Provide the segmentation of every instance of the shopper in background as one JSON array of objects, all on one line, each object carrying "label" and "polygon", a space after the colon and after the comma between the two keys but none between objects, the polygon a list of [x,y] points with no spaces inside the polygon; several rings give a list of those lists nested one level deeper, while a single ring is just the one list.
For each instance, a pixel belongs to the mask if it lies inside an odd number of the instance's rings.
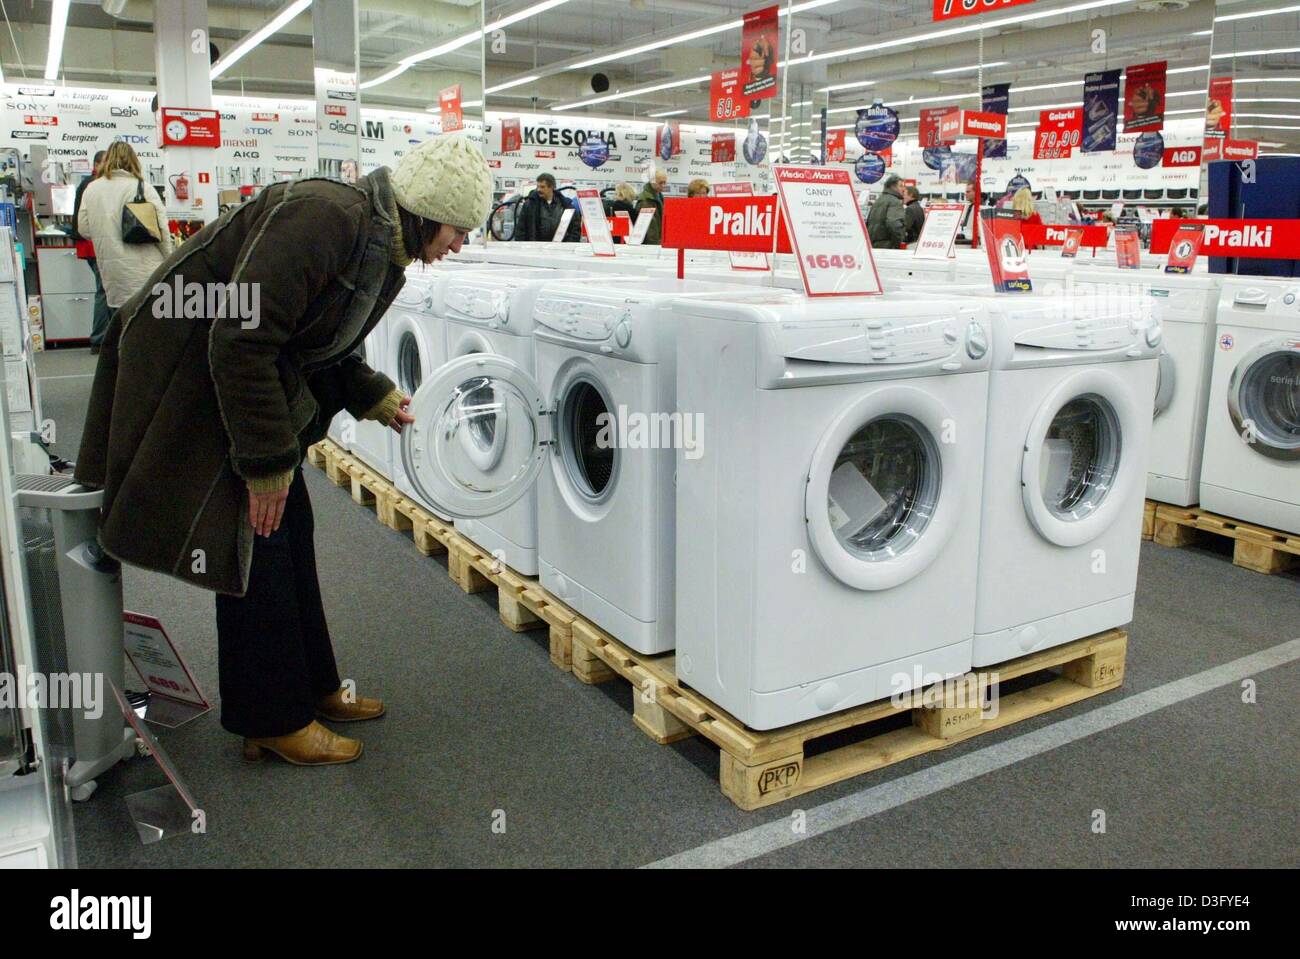
[{"label": "shopper in background", "polygon": [[[635,222],[636,214],[637,192],[635,187],[627,182],[621,182],[614,188],[612,196],[605,199],[604,206],[606,217],[611,220],[618,213],[626,214],[631,222]],[[616,235],[613,239],[615,243],[624,243],[624,238]]]},{"label": "shopper in background", "polygon": [[901,190],[901,177],[891,174],[884,182],[881,195],[876,199],[870,210],[866,223],[872,246],[883,249],[897,249],[903,246],[905,235],[905,214]]},{"label": "shopper in background", "polygon": [[979,206],[979,197],[976,185],[973,181],[965,183],[965,191],[964,200],[967,205],[957,234],[955,242],[959,244],[972,245],[975,232],[978,228]]},{"label": "shopper in background", "polygon": [[576,203],[563,196],[557,189],[555,177],[549,173],[538,174],[535,189],[531,191],[520,206],[513,240],[547,242],[553,239],[566,209],[574,209],[563,242],[578,242],[580,235],[579,213]]},{"label": "shopper in background", "polygon": [[637,202],[637,209],[652,211],[653,219],[649,226],[643,244],[648,245],[660,245],[662,236],[663,205],[663,193],[668,181],[668,174],[662,170],[657,170],[643,188]]},{"label": "shopper in background", "polygon": [[687,198],[706,197],[710,195],[710,186],[707,180],[700,178],[695,178],[688,183],[687,192]]},{"label": "shopper in background", "polygon": [[84,260],[94,276],[95,284],[92,325],[90,336],[90,352],[97,355],[108,322],[109,312],[104,288],[97,264],[93,243],[78,232],[77,225],[84,192],[89,184],[98,176],[106,151],[100,150],[94,154],[90,174],[81,181],[75,193],[72,228],[77,257]]},{"label": "shopper in background", "polygon": [[1042,224],[1042,219],[1036,208],[1033,195],[1029,187],[1021,187],[1013,196],[1011,206],[1023,223]]},{"label": "shopper in background", "polygon": [[[144,285],[154,271],[173,250],[164,206],[153,186],[145,182],[138,159],[132,147],[124,142],[114,142],[106,152],[97,176],[85,187],[77,215],[77,232],[94,246],[97,267],[104,287],[107,306],[113,310],[120,308]],[[160,241],[151,243],[127,243],[123,237],[123,211],[127,204],[135,202],[138,196],[150,204],[156,212]]]},{"label": "shopper in background", "polygon": [[[256,760],[268,749],[296,765],[320,765],[354,761],[363,747],[316,722],[370,720],[384,713],[384,703],[342,689],[317,582],[312,512],[300,464],[307,447],[321,439],[339,409],[401,429],[415,421],[405,409],[411,400],[365,363],[362,345],[402,287],[409,263],[438,261],[486,221],[492,194],[492,176],[476,143],[448,134],[407,151],[393,172],[382,167],[352,184],[321,178],[276,183],[211,223],[178,250],[110,320],[93,385],[75,478],[105,491],[99,541],[118,560],[168,574],[215,592],[222,726],[244,739],[244,759]],[[172,299],[178,285],[223,292],[254,309],[195,316]]]},{"label": "shopper in background", "polygon": [[904,191],[904,204],[905,242],[909,247],[918,241],[924,226],[926,215],[918,189],[915,185],[908,185]]}]

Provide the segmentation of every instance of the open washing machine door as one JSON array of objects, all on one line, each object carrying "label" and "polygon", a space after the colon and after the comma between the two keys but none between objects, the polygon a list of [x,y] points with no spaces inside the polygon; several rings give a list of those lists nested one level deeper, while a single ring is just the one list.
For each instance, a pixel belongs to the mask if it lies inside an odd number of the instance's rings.
[{"label": "open washing machine door", "polygon": [[417,422],[404,428],[400,440],[402,462],[411,483],[427,502],[454,519],[465,519],[494,515],[520,499],[534,484],[552,441],[551,415],[534,378],[508,358],[495,354],[477,353],[451,360],[429,376],[413,397],[409,410]]},{"label": "open washing machine door", "polygon": [[1228,411],[1235,429],[1249,447],[1261,455],[1280,460],[1300,460],[1300,337],[1284,336],[1260,343],[1240,360],[1230,376],[1227,393]]},{"label": "open washing machine door", "polygon": [[1149,409],[1139,409],[1122,380],[1106,369],[1082,369],[1061,381],[1038,410],[1026,436],[1021,475],[1022,501],[1032,525],[1050,542],[1067,547],[1082,545],[1104,532],[1113,522],[1133,483],[1145,481],[1145,466],[1125,444],[1125,437],[1141,435],[1138,416],[1150,416]]},{"label": "open washing machine door", "polygon": [[960,498],[951,492],[979,479],[960,475],[954,443],[945,441],[945,432],[955,420],[949,411],[932,395],[913,387],[894,386],[867,393],[842,411],[821,438],[814,454],[805,491],[805,521],[816,555],[834,576],[847,585],[862,590],[886,590],[911,579],[931,564],[945,546],[955,528]]}]

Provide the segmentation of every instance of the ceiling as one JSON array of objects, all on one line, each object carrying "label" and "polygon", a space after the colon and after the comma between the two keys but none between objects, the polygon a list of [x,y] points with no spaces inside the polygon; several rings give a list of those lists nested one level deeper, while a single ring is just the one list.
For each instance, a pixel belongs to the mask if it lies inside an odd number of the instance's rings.
[{"label": "ceiling", "polygon": [[[1202,110],[1209,72],[1236,76],[1240,135],[1300,150],[1300,102],[1300,66],[1300,9],[1252,19],[1224,19],[1255,11],[1300,6],[1300,0],[1123,0],[1043,0],[937,24],[931,22],[932,0],[782,0],[803,52],[793,51],[785,70],[788,106],[771,112],[790,114],[790,124],[810,122],[811,112],[827,105],[831,126],[852,121],[853,110],[879,96],[908,119],[922,106],[956,102],[977,107],[980,83],[1012,82],[1011,123],[1032,121],[1035,109],[1080,101],[1082,74],[1090,70],[1164,58],[1171,68],[1168,110]],[[477,36],[481,14],[491,24],[537,5],[535,0],[431,0],[359,0],[359,42],[363,81],[375,81],[361,96],[371,105],[423,109],[450,83],[461,83],[466,101],[478,100],[486,77],[488,110],[555,112],[558,116],[646,116],[671,111],[685,122],[708,122],[708,83],[692,79],[739,62],[738,18],[763,0],[551,0],[554,8],[490,32],[482,45]],[[152,0],[73,0],[63,62],[66,83],[153,85]],[[313,92],[310,12],[300,15],[218,79],[217,91],[309,96]],[[43,72],[50,8],[49,0],[2,0],[8,24],[0,26],[0,61],[7,79],[39,79]],[[208,5],[211,37],[221,54],[273,16],[284,0],[216,0]],[[401,60],[442,44],[455,47],[399,70]],[[597,72],[610,83],[604,102],[587,104]],[[1039,18],[998,29],[983,26],[1019,14]],[[1093,29],[1106,30],[1106,53],[1093,53]],[[941,27],[966,31],[950,37],[933,37]],[[872,86],[825,90],[870,79]],[[1094,9],[1062,13],[1089,1]],[[609,62],[581,65],[603,55]]]}]

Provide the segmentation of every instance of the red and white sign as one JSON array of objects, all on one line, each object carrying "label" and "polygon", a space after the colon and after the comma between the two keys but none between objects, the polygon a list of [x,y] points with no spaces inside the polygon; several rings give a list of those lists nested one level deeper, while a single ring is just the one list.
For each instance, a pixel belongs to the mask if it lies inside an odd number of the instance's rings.
[{"label": "red and white sign", "polygon": [[841,130],[827,132],[825,147],[825,158],[827,163],[835,163],[844,162],[846,155],[846,131]]},{"label": "red and white sign", "polygon": [[779,66],[779,41],[778,6],[774,5],[744,14],[742,31],[740,79],[742,97],[751,101],[775,97],[778,89],[777,79]]},{"label": "red and white sign", "polygon": [[918,141],[921,148],[932,148],[951,144],[956,141],[942,139],[940,133],[940,125],[943,117],[953,111],[954,107],[941,107],[937,108],[922,108],[919,117]]},{"label": "red and white sign", "polygon": [[[757,270],[764,271],[770,269],[770,263],[767,253],[729,251],[730,267],[735,270]],[[753,192],[752,185],[748,182],[714,184],[712,191],[715,196],[751,196]]]},{"label": "red and white sign", "polygon": [[666,248],[760,252],[773,252],[773,231],[777,231],[775,253],[791,253],[792,249],[783,221],[779,218],[777,199],[773,196],[724,195],[701,198],[666,197],[664,201],[664,219],[660,245]]},{"label": "red and white sign", "polygon": [[162,146],[200,147],[216,148],[221,146],[220,123],[220,113],[216,110],[186,109],[162,107],[161,112]]},{"label": "red and white sign", "polygon": [[1163,127],[1167,82],[1167,62],[1160,61],[1129,66],[1125,69],[1124,106],[1124,132],[1142,132],[1159,130]]},{"label": "red and white sign", "polygon": [[736,142],[734,133],[726,132],[712,134],[710,149],[711,163],[727,163],[734,162],[736,158]]},{"label": "red and white sign", "polygon": [[1021,231],[1021,220],[1014,211],[1005,209],[983,210],[980,219],[982,240],[989,263],[995,291],[1007,293],[1028,293],[1032,291],[1028,268],[1028,259]]},{"label": "red and white sign", "polygon": [[1163,153],[1161,166],[1166,167],[1199,167],[1202,159],[1202,149],[1198,147],[1167,147]]},{"label": "red and white sign", "polygon": [[962,137],[1006,139],[1007,116],[1003,114],[964,110],[951,109],[940,118],[939,127],[939,137],[941,141],[950,141]]},{"label": "red and white sign", "polygon": [[519,118],[503,118],[501,122],[502,152],[507,153],[517,152],[521,149],[522,141],[521,122]]},{"label": "red and white sign", "polygon": [[1070,157],[1081,141],[1083,120],[1083,112],[1081,107],[1040,111],[1038,127],[1035,133],[1033,159],[1062,159]]},{"label": "red and white sign", "polygon": [[933,0],[933,21],[941,21],[999,11],[1009,7],[1031,3],[1035,0]]},{"label": "red and white sign", "polygon": [[1072,228],[1081,231],[1079,245],[1083,247],[1106,247],[1109,235],[1109,227],[1101,225],[1083,225],[1075,227],[1051,224],[1022,223],[1021,232],[1022,237],[1027,246],[1032,249],[1048,246],[1064,246],[1068,239],[1068,233]]},{"label": "red and white sign", "polygon": [[1115,246],[1118,269],[1140,270],[1141,260],[1140,239],[1137,230],[1117,230],[1115,232]]},{"label": "red and white sign", "polygon": [[609,223],[605,214],[599,191],[595,189],[581,189],[576,192],[583,221],[583,226],[595,256],[615,256],[613,239]]},{"label": "red and white sign", "polygon": [[570,207],[566,207],[563,211],[559,222],[550,242],[555,243],[561,243],[565,241],[569,227],[575,213],[574,209]]},{"label": "red and white sign", "polygon": [[1059,256],[1065,258],[1074,258],[1076,257],[1084,235],[1084,231],[1083,227],[1068,227],[1065,232],[1066,236]]},{"label": "red and white sign", "polygon": [[923,228],[914,250],[914,257],[918,259],[946,259],[955,256],[955,240],[957,232],[964,218],[966,207],[966,203],[932,203],[925,210],[926,216]]},{"label": "red and white sign", "polygon": [[752,184],[745,182],[727,182],[713,184],[711,191],[714,196],[749,196],[753,194]]},{"label": "red and white sign", "polygon": [[750,99],[741,95],[740,75],[742,71],[738,68],[716,71],[711,75],[710,94],[710,119],[714,122],[746,117],[750,116]]},{"label": "red and white sign", "polygon": [[666,121],[660,126],[656,128],[654,152],[655,157],[663,158],[664,154],[662,149],[665,136],[669,138],[670,142],[669,156],[676,156],[682,153],[682,140],[679,120]]},{"label": "red and white sign", "polygon": [[324,104],[324,114],[330,116],[347,116],[349,112],[348,106],[338,104]]},{"label": "red and white sign", "polygon": [[439,96],[439,110],[441,122],[441,129],[443,133],[459,131],[464,129],[461,84],[456,84],[440,91]]},{"label": "red and white sign", "polygon": [[253,113],[252,116],[253,121],[258,123],[271,122],[279,122],[279,114],[273,112],[271,113]]},{"label": "red and white sign", "polygon": [[807,295],[811,297],[876,295],[883,292],[866,229],[847,170],[818,167],[775,166],[774,171],[783,214],[790,227],[794,249]]},{"label": "red and white sign", "polygon": [[1229,135],[1231,128],[1231,120],[1233,109],[1233,77],[1214,77],[1210,78],[1206,118],[1206,137],[1223,137]]},{"label": "red and white sign", "polygon": [[628,233],[626,242],[631,245],[643,245],[650,226],[656,214],[655,208],[645,207],[637,210],[637,217],[634,225],[629,221],[630,229]]},{"label": "red and white sign", "polygon": [[555,150],[536,150],[534,156],[539,159],[555,159],[557,155]]},{"label": "red and white sign", "polygon": [[1200,222],[1181,222],[1171,240],[1165,272],[1173,274],[1186,274],[1192,272],[1202,244],[1205,224]]},{"label": "red and white sign", "polygon": [[[1261,219],[1215,219],[1196,222],[1204,225],[1200,255],[1239,258],[1300,259],[1300,220],[1290,219],[1265,220]],[[1173,238],[1185,220],[1162,219],[1153,222],[1151,251],[1156,254],[1169,252]]]},{"label": "red and white sign", "polygon": [[128,660],[152,693],[196,707],[207,709],[209,704],[167,634],[160,620],[151,616],[124,611],[124,649]]},{"label": "red and white sign", "polygon": [[25,125],[50,126],[58,126],[58,117],[53,115],[49,116],[42,116],[31,114],[24,114],[23,119]]}]

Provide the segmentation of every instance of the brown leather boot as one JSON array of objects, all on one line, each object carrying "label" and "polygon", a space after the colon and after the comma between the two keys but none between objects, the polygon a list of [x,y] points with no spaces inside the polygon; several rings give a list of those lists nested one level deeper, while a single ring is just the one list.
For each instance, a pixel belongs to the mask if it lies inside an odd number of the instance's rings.
[{"label": "brown leather boot", "polygon": [[349,722],[370,720],[382,716],[385,712],[385,706],[382,700],[357,696],[353,702],[344,701],[343,689],[341,688],[317,701],[316,707],[317,713],[321,718],[334,722]]},{"label": "brown leather boot", "polygon": [[314,721],[307,726],[293,733],[278,737],[244,738],[243,757],[246,762],[256,762],[264,758],[267,751],[274,753],[289,763],[308,766],[348,763],[358,759],[362,753],[363,743],[342,736]]}]

